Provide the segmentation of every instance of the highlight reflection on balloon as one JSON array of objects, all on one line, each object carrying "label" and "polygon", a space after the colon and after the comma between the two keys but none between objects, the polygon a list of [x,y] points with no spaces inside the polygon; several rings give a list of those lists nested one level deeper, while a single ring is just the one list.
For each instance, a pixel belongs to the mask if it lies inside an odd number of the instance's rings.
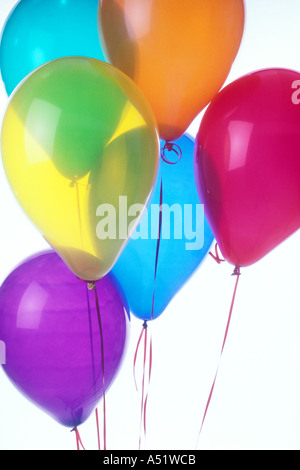
[{"label": "highlight reflection on balloon", "polygon": [[242,77],[225,87],[214,99],[208,108],[201,122],[195,145],[195,178],[199,194],[205,205],[207,217],[223,256],[232,264],[239,267],[250,265],[258,261],[282,242],[300,227],[300,116],[299,107],[293,103],[294,83],[300,80],[300,72],[284,69],[265,69]]},{"label": "highlight reflection on balloon", "polygon": [[[2,154],[5,170],[10,184],[19,202],[50,244],[79,278],[91,281],[102,278],[112,267],[127,241],[127,237],[108,238],[103,240],[97,236],[97,225],[100,219],[96,217],[98,207],[107,204],[116,207],[116,217],[120,216],[115,202],[121,196],[127,198],[128,204],[138,203],[146,205],[152,191],[158,165],[159,141],[156,123],[151,110],[144,97],[133,82],[115,68],[101,61],[80,57],[71,57],[52,61],[32,73],[13,94],[4,117],[2,132]],[[127,231],[134,230],[132,219],[128,218]]]},{"label": "highlight reflection on balloon", "polygon": [[[73,428],[85,422],[100,400],[103,394],[114,381],[121,366],[127,343],[129,328],[129,313],[127,303],[117,281],[110,274],[97,283],[102,330],[100,335],[96,306],[93,292],[88,290],[87,284],[77,279],[55,252],[45,252],[29,258],[12,271],[0,288],[0,337],[6,346],[6,362],[3,366],[3,370],[16,388],[27,398],[46,412],[62,425]],[[104,353],[104,367],[102,370],[102,345]]]},{"label": "highlight reflection on balloon", "polygon": [[83,56],[105,61],[98,38],[97,19],[97,12],[98,0],[20,0],[13,9],[7,19],[2,32],[0,50],[0,66],[2,78],[8,95],[10,95],[15,88],[27,75],[40,66],[52,60],[69,56]]},{"label": "highlight reflection on balloon", "polygon": [[244,0],[186,0],[182,1],[166,0],[100,0],[98,14],[99,35],[101,44],[108,60],[134,80],[150,103],[158,123],[161,139],[168,141],[177,140],[186,130],[193,120],[211,100],[225,82],[240,46],[244,27]]},{"label": "highlight reflection on balloon", "polygon": [[[166,159],[174,164],[162,162],[152,198],[147,213],[143,217],[139,226],[132,236],[112,270],[122,285],[132,313],[137,317],[143,320],[149,320],[154,319],[161,315],[176,294],[200,265],[207,253],[214,238],[205,216],[205,207],[201,206],[194,181],[193,168],[193,159],[194,141],[185,135],[176,141],[182,152],[182,158],[176,163],[177,155],[173,152],[166,152]],[[161,177],[162,179],[162,204],[163,202],[161,233],[157,266],[157,272],[155,277],[156,256],[159,228],[159,211],[161,191]],[[153,292],[154,294],[154,307],[152,313]]]}]

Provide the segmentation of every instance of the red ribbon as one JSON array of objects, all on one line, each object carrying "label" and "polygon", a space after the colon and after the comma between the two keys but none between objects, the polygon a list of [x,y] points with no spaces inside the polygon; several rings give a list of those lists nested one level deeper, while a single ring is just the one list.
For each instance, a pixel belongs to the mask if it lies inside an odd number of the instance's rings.
[{"label": "red ribbon", "polygon": [[229,330],[232,315],[238,284],[240,275],[241,275],[239,267],[235,267],[234,272],[233,270],[232,276],[237,276],[234,290],[230,308],[227,322],[224,337],[220,354],[219,364],[218,365],[212,385],[210,391],[205,408],[198,436],[198,437],[196,448],[198,445],[198,443],[206,417],[208,410],[212,397],[215,385],[217,378],[219,367],[221,359],[223,353],[227,338]]},{"label": "red ribbon", "polygon": [[215,247],[215,255],[211,252],[209,252],[209,255],[219,264],[220,264],[226,260],[221,258],[220,258],[218,250],[218,246],[216,242]]},{"label": "red ribbon", "polygon": [[82,448],[82,450],[85,450],[85,448],[83,444],[81,439],[80,434],[77,427],[75,427],[75,428],[71,430],[74,431],[76,436],[76,442],[77,450],[80,450],[80,445]]}]

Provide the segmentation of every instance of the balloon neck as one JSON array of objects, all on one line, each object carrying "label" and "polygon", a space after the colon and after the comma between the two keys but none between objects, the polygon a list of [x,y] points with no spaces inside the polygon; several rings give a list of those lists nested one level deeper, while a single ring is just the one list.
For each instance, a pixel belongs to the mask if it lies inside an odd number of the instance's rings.
[{"label": "balloon neck", "polygon": [[76,276],[79,281],[86,283],[87,286],[89,290],[95,290],[96,288],[96,283],[99,281],[90,281],[83,279],[79,278],[81,277]]},{"label": "balloon neck", "polygon": [[[161,151],[161,157],[165,163],[171,164],[172,165],[176,164],[181,160],[182,156],[182,151],[180,147],[176,144],[172,142],[166,141],[165,145],[164,146]],[[169,154],[172,154],[173,159],[175,153],[176,158],[175,160],[171,159]]]},{"label": "balloon neck", "polygon": [[78,182],[76,177],[75,175],[75,179],[74,177],[70,182],[69,187],[74,188],[72,187],[76,187],[74,186],[78,184]]},{"label": "balloon neck", "polygon": [[233,274],[232,272],[232,276],[239,276],[241,275],[240,268],[241,267],[237,266],[234,268]]},{"label": "balloon neck", "polygon": [[145,320],[142,326],[143,326],[144,329],[147,329],[148,328],[148,324],[146,320]]},{"label": "balloon neck", "polygon": [[88,289],[90,290],[94,290],[96,289],[96,285],[95,282],[87,282]]}]

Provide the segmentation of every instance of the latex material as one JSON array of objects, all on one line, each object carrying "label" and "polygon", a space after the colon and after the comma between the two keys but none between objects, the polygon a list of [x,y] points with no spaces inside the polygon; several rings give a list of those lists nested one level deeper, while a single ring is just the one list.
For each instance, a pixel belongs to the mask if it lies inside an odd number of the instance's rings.
[{"label": "latex material", "polygon": [[2,79],[9,96],[17,85],[30,73],[38,67],[49,61],[62,57],[71,56],[84,56],[105,61],[98,38],[97,19],[97,10],[98,0],[21,0],[11,12],[3,28],[0,47],[0,64]]},{"label": "latex material", "polygon": [[300,73],[283,69],[267,69],[246,75],[226,87],[214,99],[204,115],[195,144],[195,177],[200,197],[204,202],[208,220],[224,257],[231,263],[239,267],[250,265],[259,260],[300,227],[300,109],[293,101],[293,95],[298,92],[291,88],[295,81],[300,79]]},{"label": "latex material", "polygon": [[238,51],[242,39],[244,24],[244,0],[186,0],[182,1],[166,0],[99,0],[99,31],[102,48],[108,60],[134,80],[147,98],[154,112],[159,128],[161,138],[168,141],[176,140],[183,134],[194,119],[204,108],[223,85]]},{"label": "latex material", "polygon": [[[31,74],[14,93],[4,117],[2,132],[2,157],[9,182],[22,207],[37,226],[51,246],[55,249],[78,277],[87,280],[100,279],[110,270],[127,241],[126,235],[117,233],[115,238],[100,238],[96,228],[100,220],[96,209],[103,204],[110,204],[115,208],[117,221],[119,217],[119,197],[125,196],[129,206],[135,203],[146,204],[153,188],[158,164],[159,144],[158,133],[152,111],[135,84],[122,73],[106,63],[97,60],[84,58],[63,58],[50,62]],[[129,232],[134,230],[138,222],[131,228],[133,218],[128,217],[126,228]]]},{"label": "latex material", "polygon": [[[0,337],[6,346],[6,364],[2,366],[4,371],[15,387],[27,398],[61,424],[71,428],[76,427],[87,419],[103,395],[103,387],[101,341],[93,291],[89,291],[86,284],[77,279],[68,269],[55,252],[46,252],[32,257],[16,268],[6,279],[0,289]],[[127,303],[114,276],[108,275],[99,282],[97,286],[100,307],[104,355],[104,381],[106,390],[117,376],[126,348],[130,324]]]},{"label": "latex material", "polygon": [[[193,169],[193,157],[194,141],[184,134],[177,142],[182,151],[182,158],[178,163],[172,164],[162,162],[154,193],[148,210],[136,232],[125,248],[112,271],[118,279],[123,288],[131,310],[132,314],[143,320],[149,320],[157,318],[166,308],[171,300],[199,266],[209,249],[214,237],[203,213],[203,209],[200,204],[194,180]],[[161,184],[161,176],[163,181],[163,198],[162,229],[157,268],[156,284],[154,278],[158,230],[159,226],[159,211]],[[166,156],[169,161],[176,162],[176,154],[172,152],[167,152]],[[152,314],[152,303],[154,287],[155,291],[153,315]],[[145,217],[147,222],[145,226]]]}]

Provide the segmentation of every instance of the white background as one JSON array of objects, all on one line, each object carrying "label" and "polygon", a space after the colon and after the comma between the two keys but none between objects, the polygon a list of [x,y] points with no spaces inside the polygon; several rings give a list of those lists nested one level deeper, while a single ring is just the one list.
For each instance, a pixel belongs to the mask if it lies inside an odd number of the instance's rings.
[{"label": "white background", "polygon": [[[266,257],[251,267],[243,269],[226,347],[221,361],[215,390],[199,443],[198,449],[300,449],[300,234],[296,233]],[[197,272],[174,299],[162,316],[153,323],[154,361],[148,408],[148,431],[146,448],[156,450],[167,449],[194,450],[205,405],[218,362],[235,280],[231,275],[232,267],[227,262],[219,266],[208,256]],[[271,67],[283,67],[300,70],[300,0],[246,0],[247,15],[243,42],[227,83],[251,71]],[[75,436],[19,394],[0,369],[0,449],[75,449]],[[108,449],[138,449],[140,395],[135,391],[132,373],[133,354],[142,323],[133,318],[129,348],[122,369],[107,396]],[[13,268],[28,256],[49,247],[19,207],[9,187],[1,164],[0,173],[0,280],[1,284]],[[92,417],[80,427],[81,437],[87,449],[97,449],[95,421]],[[0,0],[0,24],[1,28],[10,10],[16,4],[15,0]],[[1,118],[8,102],[4,87],[0,84]],[[195,135],[201,116],[190,127],[190,132]]]}]

